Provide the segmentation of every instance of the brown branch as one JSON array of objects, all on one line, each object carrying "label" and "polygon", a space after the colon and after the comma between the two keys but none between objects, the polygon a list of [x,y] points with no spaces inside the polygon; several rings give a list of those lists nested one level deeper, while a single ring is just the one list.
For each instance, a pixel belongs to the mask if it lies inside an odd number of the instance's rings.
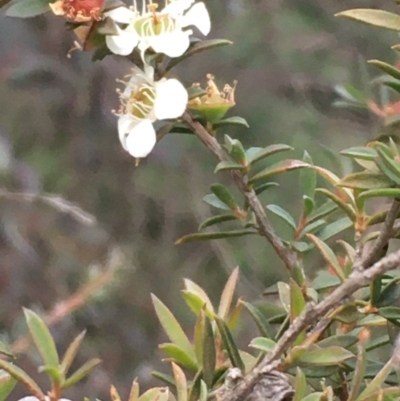
[{"label": "brown branch", "polygon": [[396,198],[392,203],[392,204],[388,212],[384,223],[379,235],[374,244],[365,256],[361,259],[359,259],[359,262],[356,261],[353,268],[357,270],[368,268],[376,259],[380,255],[380,251],[386,246],[393,235],[395,221],[399,213],[400,209],[400,201]]},{"label": "brown branch", "polygon": [[[244,195],[249,205],[256,217],[259,233],[267,239],[272,246],[279,257],[284,263],[287,269],[291,272],[298,264],[296,253],[286,247],[282,240],[277,235],[272,227],[261,203],[255,193],[254,190],[248,187],[248,179],[246,175],[244,175],[237,171],[233,171],[231,174],[235,183],[238,188]],[[220,161],[224,161],[229,160],[229,157],[217,140],[203,127],[203,125],[196,121],[188,111],[183,116],[183,120],[192,128],[195,133],[206,146],[209,149],[215,154]]]},{"label": "brown branch", "polygon": [[299,317],[293,323],[280,339],[274,348],[252,372],[243,379],[233,390],[226,393],[221,399],[221,401],[244,401],[248,394],[250,394],[255,384],[259,381],[263,374],[273,371],[279,363],[280,358],[301,332],[326,314],[344,299],[358,290],[362,288],[387,271],[400,267],[400,250],[389,255],[377,262],[371,267],[363,271],[354,271],[346,280],[321,302],[316,305],[309,304]]}]

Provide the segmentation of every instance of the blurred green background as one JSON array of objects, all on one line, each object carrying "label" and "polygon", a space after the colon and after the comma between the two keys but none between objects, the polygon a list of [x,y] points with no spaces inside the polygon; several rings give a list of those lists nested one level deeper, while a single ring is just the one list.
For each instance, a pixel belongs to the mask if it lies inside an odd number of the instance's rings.
[{"label": "blurred green background", "polygon": [[[107,399],[110,383],[115,384],[125,395],[132,379],[137,376],[144,387],[157,384],[150,374],[154,368],[168,369],[167,364],[161,364],[157,344],[165,340],[150,303],[150,292],[154,293],[169,306],[190,331],[190,313],[181,300],[182,278],[190,278],[205,288],[213,300],[217,300],[229,273],[239,264],[241,277],[238,293],[248,300],[259,300],[263,289],[286,275],[283,266],[263,239],[252,237],[175,246],[174,242],[182,235],[196,231],[199,223],[214,212],[201,199],[217,179],[229,185],[229,176],[212,174],[217,162],[194,136],[167,135],[136,169],[133,160],[120,146],[116,128],[116,118],[110,111],[118,107],[115,81],[129,72],[130,64],[121,57],[109,57],[92,65],[89,53],[73,52],[71,60],[66,57],[75,37],[64,30],[64,19],[48,15],[28,20],[11,19],[0,15],[0,188],[0,329],[11,342],[25,331],[22,319],[21,305],[45,312],[67,297],[104,265],[111,248],[118,246],[124,254],[124,261],[111,284],[89,303],[52,329],[61,350],[85,327],[88,332],[78,363],[98,355],[104,362],[87,380],[65,394],[77,401],[85,395]],[[389,1],[342,0],[320,2],[313,0],[215,0],[206,2],[213,22],[210,37],[231,39],[234,45],[204,53],[183,63],[174,72],[188,87],[193,82],[205,82],[206,73],[213,73],[220,85],[238,80],[236,107],[229,113],[247,118],[251,129],[235,128],[220,132],[240,139],[245,146],[264,146],[274,143],[286,143],[296,148],[292,156],[301,157],[306,148],[317,164],[332,167],[333,163],[325,147],[335,150],[366,142],[373,137],[378,122],[370,114],[336,109],[331,106],[336,97],[334,86],[351,82],[360,87],[360,62],[371,57],[395,63],[395,53],[388,48],[399,38],[395,34],[333,17],[336,12],[351,8],[379,6],[396,11],[396,6]],[[8,196],[4,191],[58,194],[96,217],[97,224],[88,224],[45,204]],[[261,202],[282,204],[295,215],[299,216],[301,193],[297,187],[298,173],[291,173],[279,180],[281,186],[264,194]],[[37,378],[34,354],[20,359],[20,364]],[[286,235],[285,227],[272,217],[279,233]],[[13,392],[14,399],[27,392],[22,387]],[[255,328],[242,329],[244,338],[247,331],[254,335]]]}]

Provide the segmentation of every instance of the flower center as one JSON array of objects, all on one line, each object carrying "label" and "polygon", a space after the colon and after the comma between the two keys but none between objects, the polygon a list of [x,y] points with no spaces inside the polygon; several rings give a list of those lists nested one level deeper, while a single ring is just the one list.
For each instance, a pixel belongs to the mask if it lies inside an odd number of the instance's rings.
[{"label": "flower center", "polygon": [[140,119],[146,118],[149,115],[153,108],[156,95],[153,87],[143,82],[137,90],[133,91],[127,96],[123,94],[120,94],[121,104],[121,108],[120,113],[124,114],[128,113],[137,118]]},{"label": "flower center", "polygon": [[148,37],[161,35],[167,33],[173,32],[175,29],[175,20],[169,15],[156,12],[158,5],[153,3],[149,3],[148,8],[149,12],[144,16],[136,21],[134,25],[135,29],[140,37]]}]

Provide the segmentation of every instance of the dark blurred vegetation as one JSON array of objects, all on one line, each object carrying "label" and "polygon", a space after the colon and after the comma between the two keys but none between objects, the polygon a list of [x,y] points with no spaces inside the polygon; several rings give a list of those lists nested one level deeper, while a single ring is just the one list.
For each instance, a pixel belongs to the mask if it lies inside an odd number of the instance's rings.
[{"label": "dark blurred vegetation", "polygon": [[[98,268],[103,265],[110,249],[118,245],[125,254],[125,262],[112,283],[91,302],[53,329],[61,351],[81,329],[88,329],[81,358],[99,356],[104,363],[88,380],[67,394],[76,401],[85,395],[106,399],[110,383],[127,391],[130,382],[136,375],[145,388],[152,382],[151,370],[161,365],[157,343],[164,340],[150,302],[150,292],[154,292],[185,322],[190,312],[182,305],[179,291],[186,276],[204,287],[216,300],[228,275],[237,264],[241,269],[240,294],[252,301],[261,298],[262,290],[284,276],[284,269],[264,240],[253,237],[177,246],[173,242],[184,234],[196,231],[198,224],[212,212],[201,200],[216,179],[212,173],[217,162],[193,136],[168,135],[137,169],[134,161],[120,146],[112,109],[118,107],[115,79],[127,74],[130,66],[123,58],[114,57],[92,64],[88,53],[75,52],[69,60],[66,55],[75,38],[65,31],[63,19],[49,15],[29,20],[0,17],[0,151],[1,187],[9,191],[46,192],[58,194],[96,217],[97,224],[89,225],[43,203],[19,201],[0,192],[0,294],[1,328],[14,341],[23,331],[21,305],[47,312],[57,301],[67,298]],[[232,39],[235,45],[202,54],[180,66],[176,73],[188,87],[194,81],[204,82],[206,73],[212,72],[221,84],[238,79],[237,105],[230,113],[248,119],[250,129],[231,129],[228,135],[239,138],[246,146],[262,146],[280,142],[294,146],[297,158],[307,149],[317,164],[333,167],[325,147],[334,150],[366,142],[374,136],[376,122],[372,116],[333,108],[334,86],[351,82],[361,87],[360,63],[369,58],[380,58],[390,62],[396,61],[388,46],[396,43],[397,35],[333,17],[336,12],[355,7],[388,7],[389,1],[342,0],[319,2],[315,0],[231,0],[207,2],[213,23],[211,37]],[[281,187],[263,194],[263,203],[282,203],[295,214],[300,212],[297,172],[280,179]],[[21,359],[21,365],[36,376],[31,356]],[[15,398],[26,391],[20,388],[14,392]],[[282,234],[286,229],[273,220]]]}]

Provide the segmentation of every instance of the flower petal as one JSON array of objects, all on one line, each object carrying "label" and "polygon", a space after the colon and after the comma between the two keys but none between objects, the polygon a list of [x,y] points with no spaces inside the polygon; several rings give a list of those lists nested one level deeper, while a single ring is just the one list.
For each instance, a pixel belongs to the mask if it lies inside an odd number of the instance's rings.
[{"label": "flower petal", "polygon": [[170,79],[156,83],[156,97],[154,107],[155,116],[160,120],[180,117],[185,111],[188,101],[188,93],[182,84],[177,79]]},{"label": "flower petal", "polygon": [[123,114],[125,115],[120,116],[118,120],[118,128],[119,138],[121,143],[125,150],[127,150],[126,143],[126,139],[129,134],[139,122],[139,121],[135,119],[132,115],[128,114]]},{"label": "flower petal", "polygon": [[175,17],[183,15],[184,11],[188,9],[194,2],[196,0],[173,0],[175,1],[171,1],[163,10],[162,13],[164,14],[168,14],[172,17]]},{"label": "flower petal", "polygon": [[138,158],[143,158],[147,156],[151,151],[154,147],[156,143],[156,133],[154,127],[149,119],[144,119],[135,126],[130,132],[125,141],[125,148],[133,157]]},{"label": "flower petal", "polygon": [[200,2],[195,4],[181,19],[181,27],[193,26],[197,27],[204,36],[208,35],[211,29],[211,23],[209,14],[207,9],[204,3]]},{"label": "flower petal", "polygon": [[119,31],[119,35],[106,35],[106,43],[111,52],[115,54],[125,56],[131,54],[133,50],[138,44],[139,38],[136,31],[121,30],[117,28]]},{"label": "flower petal", "polygon": [[148,39],[150,45],[156,53],[162,53],[170,57],[178,57],[184,54],[184,53],[188,48],[190,44],[189,36],[193,32],[189,30],[187,31],[177,30],[172,32],[158,35],[152,37]]},{"label": "flower petal", "polygon": [[118,23],[129,24],[136,15],[134,12],[125,7],[118,7],[103,14],[108,17],[109,17],[113,20]]}]

